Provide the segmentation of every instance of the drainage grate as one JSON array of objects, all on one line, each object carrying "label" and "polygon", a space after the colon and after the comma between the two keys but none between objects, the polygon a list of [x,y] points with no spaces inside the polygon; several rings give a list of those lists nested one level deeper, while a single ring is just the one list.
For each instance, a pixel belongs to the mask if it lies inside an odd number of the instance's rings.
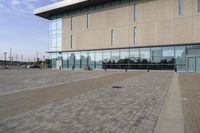
[{"label": "drainage grate", "polygon": [[120,86],[112,86],[112,88],[123,88]]}]

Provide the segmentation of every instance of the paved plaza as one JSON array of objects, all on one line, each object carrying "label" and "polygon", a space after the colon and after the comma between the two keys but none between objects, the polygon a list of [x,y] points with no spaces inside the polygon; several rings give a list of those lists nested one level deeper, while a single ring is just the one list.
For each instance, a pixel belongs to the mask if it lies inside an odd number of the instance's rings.
[{"label": "paved plaza", "polygon": [[[86,133],[164,133],[168,131],[175,133],[183,130],[176,130],[182,126],[185,133],[199,133],[199,119],[197,102],[200,90],[198,87],[193,87],[193,91],[187,96],[189,84],[199,85],[198,79],[200,78],[200,74],[193,74],[181,73],[175,74],[172,72],[157,72],[131,71],[127,72],[121,71],[73,71],[65,70],[61,71],[49,70],[13,70],[11,71],[1,71],[0,80],[0,133]],[[192,80],[185,79],[186,75],[194,77]],[[167,130],[169,123],[174,126],[171,130]],[[188,108],[189,105],[194,109],[188,113]],[[189,98],[193,99],[194,104],[190,104]],[[195,93],[196,97],[191,98]]]}]

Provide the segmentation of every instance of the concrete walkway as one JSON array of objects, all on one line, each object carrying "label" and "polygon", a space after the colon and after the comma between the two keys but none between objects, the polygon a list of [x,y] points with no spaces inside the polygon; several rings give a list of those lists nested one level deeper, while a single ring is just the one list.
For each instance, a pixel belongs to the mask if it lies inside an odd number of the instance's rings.
[{"label": "concrete walkway", "polygon": [[163,106],[160,114],[155,128],[154,133],[184,133],[184,120],[182,108],[181,89],[180,91],[179,83],[178,74],[174,74],[172,82],[165,100],[165,102]]},{"label": "concrete walkway", "polygon": [[180,89],[181,87],[182,102],[184,118],[185,129],[185,133],[200,133],[200,73],[180,73],[179,75]]}]

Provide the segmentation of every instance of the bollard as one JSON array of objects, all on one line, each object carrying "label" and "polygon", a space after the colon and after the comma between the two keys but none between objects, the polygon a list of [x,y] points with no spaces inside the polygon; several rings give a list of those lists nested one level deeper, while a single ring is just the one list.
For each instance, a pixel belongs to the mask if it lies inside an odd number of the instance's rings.
[{"label": "bollard", "polygon": [[177,67],[175,67],[175,73],[177,73]]},{"label": "bollard", "polygon": [[149,67],[148,65],[147,70],[149,73]]},{"label": "bollard", "polygon": [[127,66],[125,69],[126,73],[127,71]]}]

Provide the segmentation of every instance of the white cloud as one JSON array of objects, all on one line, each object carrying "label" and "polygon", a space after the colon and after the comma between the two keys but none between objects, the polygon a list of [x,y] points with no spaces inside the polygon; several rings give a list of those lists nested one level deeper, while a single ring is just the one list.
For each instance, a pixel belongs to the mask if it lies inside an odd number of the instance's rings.
[{"label": "white cloud", "polygon": [[21,1],[19,0],[11,0],[11,4],[15,6],[16,5],[22,4],[21,3]]},{"label": "white cloud", "polygon": [[5,6],[4,5],[0,3],[0,8],[4,8]]}]

